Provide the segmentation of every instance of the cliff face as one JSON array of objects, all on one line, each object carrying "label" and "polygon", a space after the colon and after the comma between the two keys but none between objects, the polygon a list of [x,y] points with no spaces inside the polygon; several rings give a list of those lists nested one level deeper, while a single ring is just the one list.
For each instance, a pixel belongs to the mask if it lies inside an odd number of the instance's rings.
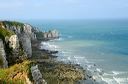
[{"label": "cliff face", "polygon": [[0,68],[7,68],[8,67],[8,63],[6,59],[6,54],[4,48],[3,42],[0,38]]},{"label": "cliff face", "polygon": [[31,38],[25,34],[23,34],[20,38],[22,46],[25,52],[26,52],[29,58],[30,56],[31,58],[32,54],[31,41]]},{"label": "cliff face", "polygon": [[32,53],[31,44],[31,40],[35,40],[36,39],[36,35],[35,35],[33,31],[32,33],[33,29],[32,26],[28,24],[26,24],[15,22],[3,21],[5,22],[1,22],[3,28],[5,28],[12,31],[18,36],[19,40],[19,42],[20,40],[23,46],[23,48],[29,57],[31,57]]},{"label": "cliff face", "polygon": [[3,50],[5,51],[5,56],[0,56],[0,57],[4,59],[3,57],[5,57],[5,58],[8,62],[8,64],[14,64],[18,62],[20,62],[25,59],[27,59],[27,58],[32,56],[32,54],[31,41],[36,39],[36,36],[31,25],[27,24],[20,23],[18,22],[2,21],[0,23],[0,38],[2,39],[1,44],[3,40],[4,46]]},{"label": "cliff face", "polygon": [[28,58],[32,56],[32,52],[31,41],[34,40],[38,39],[39,40],[49,40],[54,39],[59,37],[59,35],[58,31],[54,30],[46,32],[41,32],[33,28],[31,25],[17,22],[13,21],[0,21],[0,39],[2,39],[4,47],[5,48],[3,48],[5,52],[5,56],[0,56],[2,57],[1,58],[5,57],[5,58],[7,61],[9,65],[16,64],[14,63],[22,62],[23,60]]},{"label": "cliff face", "polygon": [[19,47],[19,41],[17,35],[13,35],[8,39],[9,43],[9,47],[15,50],[17,50]]}]

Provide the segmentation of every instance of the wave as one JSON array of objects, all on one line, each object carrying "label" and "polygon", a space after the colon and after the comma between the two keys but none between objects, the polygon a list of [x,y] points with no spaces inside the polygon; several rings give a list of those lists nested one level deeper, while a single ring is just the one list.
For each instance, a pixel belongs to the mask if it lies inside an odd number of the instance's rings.
[{"label": "wave", "polygon": [[110,71],[112,72],[104,73],[102,79],[103,80],[109,84],[128,84],[128,78],[123,75],[127,74],[127,72],[115,71]]},{"label": "wave", "polygon": [[52,40],[55,41],[64,41],[64,38],[61,38],[61,37],[57,39]]},{"label": "wave", "polygon": [[71,51],[65,51],[61,50],[61,48],[59,46],[51,44],[48,42],[42,42],[40,48],[42,49],[54,51],[59,51],[56,55],[60,61],[69,62],[81,65],[82,67],[83,65],[83,68],[87,70],[87,74],[91,76],[92,76],[92,78],[96,80],[99,84],[128,84],[128,78],[126,77],[121,76],[124,74],[128,74],[127,72],[115,71],[107,71],[109,72],[102,71],[104,70],[98,67],[97,66],[94,62],[87,61],[89,60],[84,56],[70,54],[73,52]]},{"label": "wave", "polygon": [[57,49],[60,48],[56,45],[52,45],[48,42],[41,42],[40,49],[48,50],[53,51],[57,51]]},{"label": "wave", "polygon": [[108,84],[128,84],[128,78],[119,78],[115,77],[109,78],[102,77],[102,80],[106,82]]}]

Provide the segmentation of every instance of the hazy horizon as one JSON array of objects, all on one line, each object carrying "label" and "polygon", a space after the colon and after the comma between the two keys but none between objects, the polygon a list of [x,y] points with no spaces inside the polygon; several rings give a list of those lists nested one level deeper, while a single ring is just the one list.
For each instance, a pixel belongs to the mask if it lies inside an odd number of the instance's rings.
[{"label": "hazy horizon", "polygon": [[128,0],[51,0],[53,1],[47,0],[0,0],[0,11],[1,9],[0,18],[2,20],[26,20],[37,19],[42,20],[40,19],[49,20],[60,20],[67,19],[71,20],[73,19],[77,20],[82,19],[128,19]]}]

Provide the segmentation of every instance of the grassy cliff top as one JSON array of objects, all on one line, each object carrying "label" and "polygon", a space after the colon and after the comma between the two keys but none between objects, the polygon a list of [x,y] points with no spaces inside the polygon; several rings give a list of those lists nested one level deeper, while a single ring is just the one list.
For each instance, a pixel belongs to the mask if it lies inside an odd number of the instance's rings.
[{"label": "grassy cliff top", "polygon": [[4,39],[6,36],[10,37],[10,36],[15,34],[15,33],[9,30],[2,28],[0,28],[0,38],[4,40]]},{"label": "grassy cliff top", "polygon": [[5,25],[12,26],[16,26],[17,27],[18,26],[23,27],[24,25],[24,24],[19,22],[13,21],[0,21],[0,27],[3,26],[7,26]]}]

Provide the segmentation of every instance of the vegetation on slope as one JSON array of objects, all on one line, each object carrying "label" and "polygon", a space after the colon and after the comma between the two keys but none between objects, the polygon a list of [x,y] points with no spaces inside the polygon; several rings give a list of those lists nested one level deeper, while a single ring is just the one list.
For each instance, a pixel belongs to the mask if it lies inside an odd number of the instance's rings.
[{"label": "vegetation on slope", "polygon": [[31,77],[30,72],[30,67],[32,62],[27,60],[21,63],[17,64],[16,64],[10,67],[11,68],[4,69],[0,69],[0,84],[26,84],[26,78],[30,78]]},{"label": "vegetation on slope", "polygon": [[0,24],[4,26],[8,25],[9,26],[17,26],[15,27],[21,26],[19,27],[23,28],[24,24],[19,22],[13,21],[1,21]]},{"label": "vegetation on slope", "polygon": [[0,28],[0,37],[2,40],[6,40],[5,39],[6,36],[11,37],[9,36],[14,35],[14,32],[11,31],[3,28]]}]

